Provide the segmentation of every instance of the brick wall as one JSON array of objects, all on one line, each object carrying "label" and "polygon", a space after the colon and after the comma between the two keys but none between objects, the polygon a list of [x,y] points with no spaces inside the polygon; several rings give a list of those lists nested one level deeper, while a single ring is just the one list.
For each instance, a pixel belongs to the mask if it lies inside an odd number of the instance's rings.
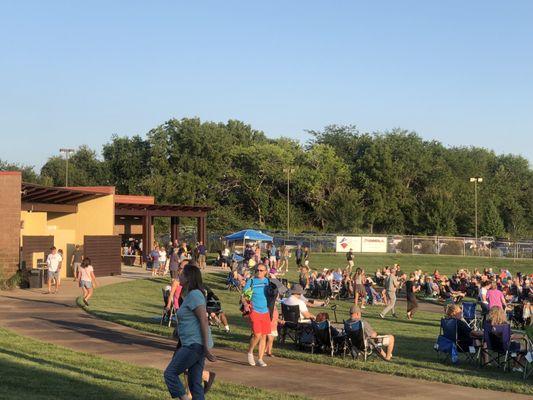
[{"label": "brick wall", "polygon": [[1,223],[0,236],[0,275],[4,278],[9,278],[18,270],[19,258],[20,225],[21,215],[21,173],[17,171],[0,171],[0,219]]}]

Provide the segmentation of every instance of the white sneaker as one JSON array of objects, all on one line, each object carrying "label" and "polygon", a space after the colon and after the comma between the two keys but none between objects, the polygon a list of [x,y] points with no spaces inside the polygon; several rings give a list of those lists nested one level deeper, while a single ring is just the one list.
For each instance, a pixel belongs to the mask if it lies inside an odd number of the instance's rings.
[{"label": "white sneaker", "polygon": [[247,356],[249,365],[251,366],[255,366],[256,364],[253,353],[248,353]]},{"label": "white sneaker", "polygon": [[367,308],[363,305],[362,304],[361,309],[365,309]]},{"label": "white sneaker", "polygon": [[258,366],[263,367],[267,367],[267,365],[262,359],[258,359],[257,362]]}]

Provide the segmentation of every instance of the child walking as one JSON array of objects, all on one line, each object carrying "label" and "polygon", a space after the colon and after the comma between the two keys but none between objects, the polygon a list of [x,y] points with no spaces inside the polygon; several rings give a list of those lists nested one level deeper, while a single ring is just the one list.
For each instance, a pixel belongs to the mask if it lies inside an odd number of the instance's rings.
[{"label": "child walking", "polygon": [[87,257],[83,260],[79,269],[77,278],[79,285],[82,290],[83,294],[83,301],[86,306],[89,306],[89,300],[93,294],[94,288],[96,288],[97,284],[90,258]]}]

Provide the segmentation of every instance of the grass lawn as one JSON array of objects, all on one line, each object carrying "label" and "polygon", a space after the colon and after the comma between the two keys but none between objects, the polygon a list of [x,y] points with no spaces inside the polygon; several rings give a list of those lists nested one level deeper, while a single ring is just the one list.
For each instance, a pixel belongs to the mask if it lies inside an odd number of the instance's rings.
[{"label": "grass lawn", "polygon": [[[290,343],[282,347],[276,343],[275,353],[279,356],[306,361],[372,371],[487,389],[533,394],[533,385],[529,382],[524,382],[519,373],[504,373],[500,370],[489,368],[482,369],[464,363],[458,366],[445,365],[437,361],[433,346],[439,331],[440,314],[430,312],[417,312],[414,321],[408,321],[405,316],[404,304],[400,303],[399,320],[382,320],[377,316],[383,307],[379,306],[369,307],[364,311],[364,316],[379,333],[393,333],[397,339],[394,362],[388,363],[378,360],[363,362],[317,354],[313,355],[295,350]],[[162,307],[161,288],[169,283],[168,279],[159,278],[147,280],[138,280],[96,289],[89,311],[100,317],[139,329],[167,336],[171,335],[172,329],[158,324],[156,318],[160,315]],[[533,264],[507,262],[502,264],[500,260],[475,259],[427,256],[371,256],[359,255],[356,264],[368,266],[371,272],[375,267],[398,261],[407,272],[419,267],[425,270],[436,268],[448,274],[460,266],[480,266],[490,265],[496,268],[504,265],[513,270],[531,271]],[[215,345],[227,347],[245,352],[250,331],[247,322],[241,318],[238,308],[238,295],[225,289],[225,273],[205,274],[205,281],[219,296],[230,321],[232,331],[229,335],[214,328]],[[313,266],[332,267],[345,264],[343,255],[323,254],[313,254],[311,260]],[[337,313],[339,320],[346,319],[351,302],[339,300]],[[291,264],[292,270],[288,277],[293,281],[296,275],[295,266]],[[311,309],[316,314],[322,309]],[[333,313],[329,313],[333,320]]]},{"label": "grass lawn", "polygon": [[[0,399],[60,400],[65,399],[132,400],[157,400],[170,398],[163,380],[162,372],[154,368],[138,367],[122,362],[112,361],[88,354],[77,352],[61,347],[17,335],[13,332],[0,328]],[[250,398],[266,400],[284,399],[289,400],[305,399],[300,397],[265,391],[238,385],[216,382],[209,395],[209,399],[221,399]]]},{"label": "grass lawn", "polygon": [[[439,255],[430,255],[374,254],[359,254],[355,253],[355,263],[356,267],[362,267],[368,272],[372,274],[379,268],[397,263],[401,266],[403,271],[410,272],[420,268],[423,271],[432,273],[436,268],[443,274],[450,275],[460,268],[468,268],[471,272],[476,268],[480,269],[492,267],[495,271],[501,268],[506,268],[513,272],[520,271],[524,272],[529,271],[533,271],[533,259],[518,259],[514,262],[513,259],[478,257],[470,257]],[[310,259],[310,266],[312,269],[335,268],[347,266],[346,259],[344,254],[332,253],[312,253]],[[290,266],[293,271],[296,269],[295,261],[292,258]]]}]

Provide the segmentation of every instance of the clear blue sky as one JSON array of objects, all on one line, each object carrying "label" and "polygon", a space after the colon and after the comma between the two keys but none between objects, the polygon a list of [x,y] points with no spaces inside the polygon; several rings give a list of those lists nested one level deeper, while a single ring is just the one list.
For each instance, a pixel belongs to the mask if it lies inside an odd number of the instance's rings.
[{"label": "clear blue sky", "polygon": [[239,118],[272,137],[287,136],[307,140],[304,129],[319,129],[331,123],[355,124],[363,131],[387,130],[396,127],[417,131],[423,138],[439,140],[447,145],[477,145],[493,149],[498,153],[518,153],[533,161],[533,1],[416,1],[346,2],[308,1],[92,1],[5,1],[0,7],[0,117],[0,159],[39,166],[51,155],[57,155],[59,147],[87,144],[99,151],[114,133],[121,135],[143,134],[167,119],[197,116],[204,120],[224,121]]}]

